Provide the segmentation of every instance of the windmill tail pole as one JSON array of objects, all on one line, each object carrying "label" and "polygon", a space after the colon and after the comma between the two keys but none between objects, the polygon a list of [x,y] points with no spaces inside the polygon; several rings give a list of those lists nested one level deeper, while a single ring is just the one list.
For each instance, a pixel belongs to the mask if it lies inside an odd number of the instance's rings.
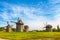
[{"label": "windmill tail pole", "polygon": [[16,23],[17,22],[11,21],[12,23]]}]

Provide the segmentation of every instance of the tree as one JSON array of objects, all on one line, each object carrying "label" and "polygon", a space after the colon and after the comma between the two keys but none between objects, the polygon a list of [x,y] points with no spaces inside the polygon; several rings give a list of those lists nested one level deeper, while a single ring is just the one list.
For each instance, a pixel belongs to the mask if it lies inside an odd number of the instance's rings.
[{"label": "tree", "polygon": [[0,31],[4,31],[6,29],[4,27],[0,27]]},{"label": "tree", "polygon": [[53,32],[57,32],[57,29],[55,28],[52,29]]},{"label": "tree", "polygon": [[57,27],[57,31],[60,32],[60,29],[58,24]]},{"label": "tree", "polygon": [[12,32],[13,30],[15,33],[16,29],[17,28],[12,28]]}]

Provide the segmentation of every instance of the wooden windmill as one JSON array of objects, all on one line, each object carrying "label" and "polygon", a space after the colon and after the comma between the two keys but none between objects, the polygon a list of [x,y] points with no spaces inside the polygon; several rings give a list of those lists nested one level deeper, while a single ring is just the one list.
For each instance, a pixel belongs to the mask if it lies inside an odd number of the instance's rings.
[{"label": "wooden windmill", "polygon": [[52,30],[52,25],[48,24],[49,25],[45,25],[47,26],[45,27],[47,32],[51,32]]},{"label": "wooden windmill", "polygon": [[52,30],[52,25],[48,24],[47,25],[47,21],[46,23],[44,29],[45,27],[47,32],[51,32]]},{"label": "wooden windmill", "polygon": [[9,25],[9,21],[8,23],[7,21],[6,32],[12,32],[12,26]]},{"label": "wooden windmill", "polygon": [[27,32],[29,31],[29,26],[27,25],[24,26],[24,31]]},{"label": "wooden windmill", "polygon": [[23,32],[24,24],[21,19],[20,20],[18,16],[18,21],[17,22],[11,21],[11,22],[16,24],[16,31],[19,32]]}]

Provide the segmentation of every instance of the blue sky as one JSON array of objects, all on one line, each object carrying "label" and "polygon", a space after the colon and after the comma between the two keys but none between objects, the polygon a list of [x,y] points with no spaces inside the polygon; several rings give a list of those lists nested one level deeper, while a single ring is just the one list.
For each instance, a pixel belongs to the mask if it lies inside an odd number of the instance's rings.
[{"label": "blue sky", "polygon": [[[5,26],[8,24],[5,22],[9,21],[11,23],[9,24],[12,25],[16,25],[12,23],[10,21],[17,21],[17,19],[19,16],[21,20],[22,18],[22,22],[23,21],[25,25],[29,25],[30,30],[32,30],[36,29],[34,30],[38,29],[36,30],[45,29],[43,28],[47,21],[47,24],[51,24],[53,27],[57,27],[55,26],[60,25],[60,0],[0,0],[0,26]],[[16,26],[12,26],[14,27]]]}]

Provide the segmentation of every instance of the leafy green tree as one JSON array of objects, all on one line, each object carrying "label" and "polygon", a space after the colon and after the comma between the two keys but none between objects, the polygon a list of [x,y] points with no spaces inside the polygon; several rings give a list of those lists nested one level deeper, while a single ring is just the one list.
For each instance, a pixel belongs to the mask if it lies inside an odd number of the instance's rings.
[{"label": "leafy green tree", "polygon": [[52,29],[53,32],[57,32],[57,29],[55,28]]},{"label": "leafy green tree", "polygon": [[57,31],[60,32],[60,29],[58,24],[57,27]]},{"label": "leafy green tree", "polygon": [[4,31],[6,29],[4,27],[0,27],[0,31]]},{"label": "leafy green tree", "polygon": [[16,28],[12,28],[12,31],[15,32],[16,30]]}]

